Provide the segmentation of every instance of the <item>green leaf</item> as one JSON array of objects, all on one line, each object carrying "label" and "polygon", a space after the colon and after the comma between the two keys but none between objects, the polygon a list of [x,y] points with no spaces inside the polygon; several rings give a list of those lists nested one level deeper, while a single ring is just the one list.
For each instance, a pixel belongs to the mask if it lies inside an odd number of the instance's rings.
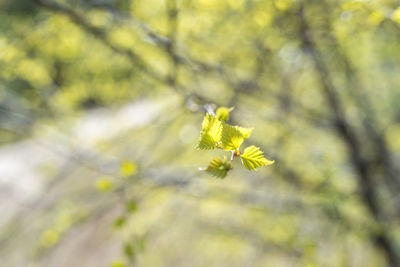
[{"label": "green leaf", "polygon": [[123,216],[122,216],[118,217],[118,218],[114,220],[113,225],[116,228],[120,228],[125,225],[126,221],[126,218]]},{"label": "green leaf", "polygon": [[242,162],[245,167],[249,170],[254,170],[262,166],[270,165],[274,163],[274,161],[267,160],[264,156],[262,151],[257,147],[253,146],[250,146],[245,149],[243,154],[241,156]]},{"label": "green leaf", "polygon": [[130,243],[126,242],[125,242],[123,247],[124,253],[127,258],[131,260],[133,259],[135,255],[135,251],[133,246]]},{"label": "green leaf", "polygon": [[244,138],[247,139],[251,134],[254,129],[255,128],[246,128],[238,126],[237,126],[239,131],[240,131]]},{"label": "green leaf", "polygon": [[231,170],[233,166],[232,166],[231,162],[227,161],[226,157],[223,158],[225,159],[216,158],[212,159],[212,160],[207,168],[205,169],[204,170],[214,176],[220,178],[225,178],[229,170]]},{"label": "green leaf", "polygon": [[232,110],[234,109],[233,107],[229,108],[225,107],[221,107],[216,110],[216,117],[220,120],[224,122],[225,122],[229,119],[229,115]]},{"label": "green leaf", "polygon": [[214,149],[218,147],[218,144],[221,139],[222,131],[222,123],[214,116],[210,114],[206,114],[206,115],[203,121],[202,128],[202,129],[199,142],[197,146],[198,149],[205,150]]},{"label": "green leaf", "polygon": [[126,204],[126,209],[131,213],[132,213],[136,212],[138,207],[137,208],[137,204],[136,201],[132,200],[130,202],[129,200]]},{"label": "green leaf", "polygon": [[228,151],[233,150],[238,150],[240,146],[243,142],[245,138],[244,138],[242,133],[240,131],[238,126],[232,126],[228,124],[224,124],[223,127],[221,141],[222,141],[221,146],[223,149]]}]

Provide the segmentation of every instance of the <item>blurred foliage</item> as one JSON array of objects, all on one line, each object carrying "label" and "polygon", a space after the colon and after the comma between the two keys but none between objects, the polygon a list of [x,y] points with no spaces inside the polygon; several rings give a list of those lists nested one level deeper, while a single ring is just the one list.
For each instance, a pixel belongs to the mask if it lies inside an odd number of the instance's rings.
[{"label": "blurred foliage", "polygon": [[[0,144],[1,170],[19,169],[8,179],[5,170],[0,179],[4,203],[3,219],[0,225],[0,259],[5,266],[383,266],[400,266],[400,169],[400,48],[400,7],[398,1],[388,0],[34,0],[0,0]],[[199,166],[207,166],[209,158],[224,156],[224,151],[196,151],[195,146],[205,112],[215,112],[219,119],[233,125],[255,127],[250,140],[241,140],[246,147],[254,144],[276,163],[251,173],[241,166],[230,171],[227,179],[217,179],[197,170]],[[226,169],[219,171],[208,167],[217,176],[226,176]]]}]

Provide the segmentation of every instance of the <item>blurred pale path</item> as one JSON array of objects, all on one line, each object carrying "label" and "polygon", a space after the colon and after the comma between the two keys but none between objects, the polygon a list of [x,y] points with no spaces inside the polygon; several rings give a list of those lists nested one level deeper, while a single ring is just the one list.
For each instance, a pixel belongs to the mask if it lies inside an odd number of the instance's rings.
[{"label": "blurred pale path", "polygon": [[[126,105],[114,110],[102,109],[93,110],[81,117],[70,127],[70,132],[61,132],[56,125],[44,125],[40,131],[41,135],[32,139],[9,145],[0,148],[0,192],[0,211],[1,215],[0,227],[4,227],[14,216],[21,220],[24,228],[28,227],[32,209],[41,209],[48,202],[46,193],[56,185],[47,183],[43,168],[50,165],[54,168],[64,168],[74,161],[88,160],[99,153],[96,149],[96,143],[100,141],[109,141],[122,133],[146,126],[159,116],[162,111],[167,105],[171,105],[171,101],[165,99],[161,101],[156,99],[140,101]],[[86,229],[81,229],[77,235],[64,245],[60,256],[56,252],[53,259],[48,260],[47,266],[74,266],[79,265],[96,266],[105,261],[110,261],[117,256],[118,249],[116,245],[104,241],[107,236],[94,229],[90,224]],[[96,251],[96,256],[91,256],[92,252],[75,258],[76,254],[83,249],[87,250],[90,241],[92,249]],[[10,262],[11,266],[19,262],[21,266],[30,264],[19,255],[16,260]],[[59,258],[64,258],[66,262],[60,262]],[[110,220],[106,219],[104,223],[110,224]],[[118,159],[109,159],[114,161]]]},{"label": "blurred pale path", "polygon": [[[153,100],[149,101],[142,100],[138,102],[124,106],[116,110],[109,110],[105,109],[93,110],[78,119],[76,125],[71,127],[71,133],[62,132],[55,127],[43,126],[45,129],[40,131],[45,136],[39,136],[32,140],[25,141],[0,148],[0,190],[4,192],[1,196],[4,207],[1,208],[2,218],[2,223],[6,222],[8,218],[7,214],[11,214],[10,207],[16,205],[13,209],[26,205],[43,193],[43,173],[40,167],[45,164],[51,164],[54,166],[61,166],[81,153],[87,153],[87,157],[95,152],[95,144],[100,140],[110,140],[122,132],[130,130],[147,125],[162,111],[162,105],[166,105],[169,102]],[[82,147],[77,144],[84,144]]]}]

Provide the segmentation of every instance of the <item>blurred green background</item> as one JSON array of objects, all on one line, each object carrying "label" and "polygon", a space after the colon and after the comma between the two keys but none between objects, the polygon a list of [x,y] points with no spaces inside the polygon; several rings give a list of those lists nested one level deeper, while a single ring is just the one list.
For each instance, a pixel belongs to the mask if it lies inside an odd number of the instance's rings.
[{"label": "blurred green background", "polygon": [[[308,266],[400,266],[400,7],[398,1],[389,0],[19,0],[0,0],[0,266],[113,266]],[[234,107],[229,123],[255,129],[246,143],[258,145],[275,164],[255,171],[246,171],[237,159],[225,180],[217,179],[199,170],[213,157],[226,154],[221,152],[195,150],[204,113],[220,106]]]}]

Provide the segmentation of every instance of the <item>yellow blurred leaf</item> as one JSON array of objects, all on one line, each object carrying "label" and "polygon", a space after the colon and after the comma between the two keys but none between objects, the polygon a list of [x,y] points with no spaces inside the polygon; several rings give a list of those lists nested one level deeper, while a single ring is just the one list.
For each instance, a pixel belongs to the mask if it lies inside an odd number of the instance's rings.
[{"label": "yellow blurred leaf", "polygon": [[391,19],[399,24],[400,24],[400,6],[392,13],[391,18]]},{"label": "yellow blurred leaf", "polygon": [[60,236],[58,232],[52,229],[48,229],[50,230],[46,230],[42,235],[40,239],[40,241],[43,247],[51,247],[58,243]]},{"label": "yellow blurred leaf", "polygon": [[367,20],[370,25],[375,26],[379,25],[384,19],[385,18],[383,14],[379,12],[375,11],[374,11],[368,16]]},{"label": "yellow blurred leaf", "polygon": [[97,180],[95,185],[97,189],[98,190],[102,192],[107,192],[111,190],[113,186],[113,184],[111,180],[107,178],[102,178]]},{"label": "yellow blurred leaf", "polygon": [[137,165],[135,162],[131,161],[125,161],[121,163],[120,168],[120,175],[123,177],[128,177],[136,174],[137,172]]},{"label": "yellow blurred leaf", "polygon": [[126,267],[126,264],[121,260],[117,260],[113,262],[110,264],[110,267]]}]

